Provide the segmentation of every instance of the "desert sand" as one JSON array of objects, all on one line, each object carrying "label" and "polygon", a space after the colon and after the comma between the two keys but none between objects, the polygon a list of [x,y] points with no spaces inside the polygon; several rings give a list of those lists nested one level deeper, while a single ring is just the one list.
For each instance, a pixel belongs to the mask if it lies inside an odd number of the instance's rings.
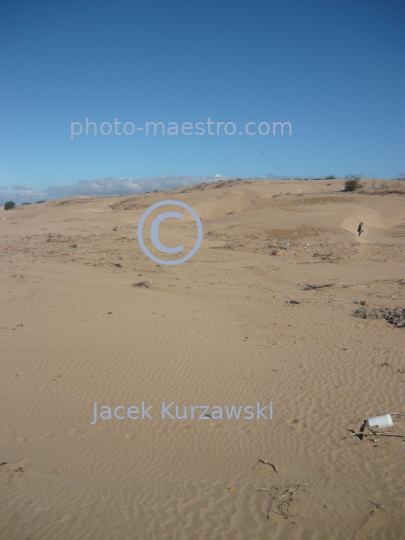
[{"label": "desert sand", "polygon": [[[366,180],[362,192],[344,193],[342,179],[315,181],[226,181],[135,196],[69,198],[0,211],[1,265],[1,313],[0,398],[2,435],[0,445],[0,539],[5,540],[153,540],[404,539],[404,439],[400,436],[346,437],[358,431],[365,418],[385,413],[404,413],[405,363],[403,353],[405,329],[375,316],[380,308],[403,308],[404,304],[403,246],[405,231],[404,182]],[[204,238],[197,255],[182,265],[157,265],[140,250],[136,227],[144,211],[155,202],[170,199],[182,201],[194,208],[203,222]],[[202,418],[161,419],[161,402],[184,406],[269,406],[272,402],[272,419],[215,419],[211,410]],[[166,220],[161,227],[162,243],[192,249],[197,227],[186,211],[183,220]],[[119,410],[124,418],[99,419],[93,425],[93,403]],[[152,419],[126,417],[127,407],[143,404],[152,407]],[[395,416],[391,434],[405,434],[405,416]],[[356,231],[361,220],[365,231],[359,238]],[[352,316],[360,308],[367,318]]]}]

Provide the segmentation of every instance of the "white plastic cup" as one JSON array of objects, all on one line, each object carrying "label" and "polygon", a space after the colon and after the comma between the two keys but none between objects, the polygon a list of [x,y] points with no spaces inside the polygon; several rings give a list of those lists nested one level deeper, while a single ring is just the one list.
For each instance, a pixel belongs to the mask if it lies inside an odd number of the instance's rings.
[{"label": "white plastic cup", "polygon": [[372,417],[370,418],[365,421],[365,425],[369,427],[388,428],[390,428],[394,426],[392,418],[390,414],[385,414],[380,416]]}]

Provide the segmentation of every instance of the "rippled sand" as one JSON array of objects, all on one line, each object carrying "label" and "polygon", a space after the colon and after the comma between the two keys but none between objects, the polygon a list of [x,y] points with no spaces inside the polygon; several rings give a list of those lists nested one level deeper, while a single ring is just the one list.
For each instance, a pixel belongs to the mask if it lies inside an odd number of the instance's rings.
[{"label": "rippled sand", "polygon": [[[370,179],[363,194],[342,193],[343,180],[302,182],[256,181],[223,182],[139,196],[64,199],[0,212],[1,258],[1,314],[0,397],[2,436],[0,443],[0,539],[8,540],[241,539],[404,539],[403,502],[404,443],[401,438],[342,438],[359,429],[364,418],[387,412],[403,412],[405,365],[403,357],[404,332],[382,319],[359,319],[351,316],[363,301],[367,307],[404,307],[403,243],[405,230],[404,196],[398,193],[380,195]],[[143,254],[137,240],[137,224],[146,207],[164,199],[175,199],[191,205],[202,219],[205,240],[193,259],[179,266],[156,265]],[[161,419],[161,402],[182,406],[263,406],[273,402],[273,419],[190,419]],[[173,220],[162,226],[161,241],[169,245],[192,247],[197,229],[187,213],[184,221]],[[108,407],[151,406],[152,418],[100,420],[93,424],[93,403]],[[393,433],[405,433],[405,417],[394,417]],[[287,506],[290,486],[301,486]],[[355,229],[362,220],[366,231],[359,239]],[[333,284],[317,290],[304,285]],[[277,494],[269,520],[270,499]],[[260,460],[275,464],[277,471]],[[150,286],[132,286],[143,281]]]}]

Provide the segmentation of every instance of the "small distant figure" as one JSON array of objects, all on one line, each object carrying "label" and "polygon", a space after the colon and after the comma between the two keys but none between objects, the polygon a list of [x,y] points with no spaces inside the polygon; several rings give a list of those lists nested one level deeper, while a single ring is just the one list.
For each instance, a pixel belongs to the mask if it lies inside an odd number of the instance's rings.
[{"label": "small distant figure", "polygon": [[358,227],[357,232],[358,232],[358,236],[360,236],[363,231],[363,223],[361,222]]}]

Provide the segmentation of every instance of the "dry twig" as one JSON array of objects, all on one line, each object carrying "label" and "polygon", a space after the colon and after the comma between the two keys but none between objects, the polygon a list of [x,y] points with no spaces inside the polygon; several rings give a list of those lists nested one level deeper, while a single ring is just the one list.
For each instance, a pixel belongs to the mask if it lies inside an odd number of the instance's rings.
[{"label": "dry twig", "polygon": [[276,465],[273,464],[269,462],[267,462],[261,459],[259,459],[260,462],[264,464],[266,464],[272,467],[277,474],[278,474],[278,469],[277,469]]},{"label": "dry twig", "polygon": [[[374,430],[367,426],[367,428],[372,432],[370,433],[364,433],[364,431],[356,432],[351,433],[351,434],[340,439],[341,440],[355,436],[359,436],[359,437],[362,441],[362,437],[381,436],[391,437],[404,438],[405,436],[404,434],[395,434],[391,432],[387,431],[388,432],[379,432]],[[348,431],[353,431],[350,429],[348,429]]]},{"label": "dry twig", "polygon": [[305,291],[306,290],[309,290],[314,289],[312,290],[319,289],[320,289],[328,287],[331,287],[335,284],[328,284],[314,285],[308,284],[304,282],[303,282],[306,287]]}]

